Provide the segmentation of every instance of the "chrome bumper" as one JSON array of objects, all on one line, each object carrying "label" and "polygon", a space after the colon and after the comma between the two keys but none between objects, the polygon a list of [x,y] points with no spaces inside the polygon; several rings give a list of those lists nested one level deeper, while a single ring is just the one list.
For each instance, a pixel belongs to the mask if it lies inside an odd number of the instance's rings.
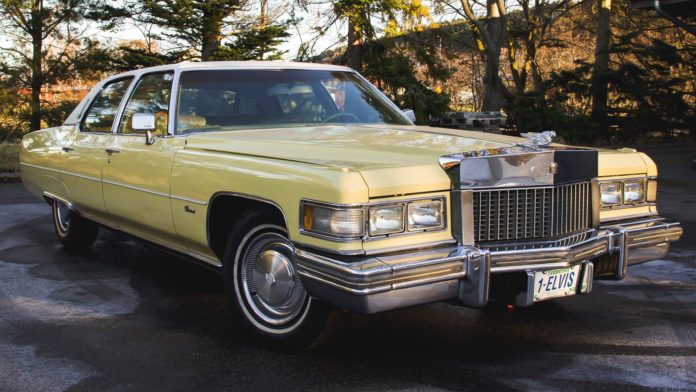
[{"label": "chrome bumper", "polygon": [[[614,255],[617,260],[613,273],[615,278],[624,278],[628,265],[661,258],[667,254],[670,242],[679,240],[683,230],[677,222],[669,223],[660,217],[607,225],[553,241],[488,244],[484,246],[456,246],[368,257],[346,257],[320,253],[296,246],[297,269],[304,287],[312,296],[330,304],[355,312],[367,314],[443,300],[454,299],[467,306],[483,306],[488,304],[491,274],[510,272],[527,272],[572,266],[582,264],[583,279],[588,283],[581,295],[591,291],[593,265],[591,260],[604,255]],[[523,295],[517,302],[522,305],[531,305],[532,301]]]}]

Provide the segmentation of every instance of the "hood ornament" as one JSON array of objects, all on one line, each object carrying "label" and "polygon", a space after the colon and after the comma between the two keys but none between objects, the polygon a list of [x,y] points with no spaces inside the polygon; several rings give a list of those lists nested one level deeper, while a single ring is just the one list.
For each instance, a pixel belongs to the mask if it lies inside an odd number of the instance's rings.
[{"label": "hood ornament", "polygon": [[534,132],[522,133],[520,135],[528,139],[527,143],[522,144],[528,146],[545,146],[550,144],[553,142],[553,138],[557,135],[555,131],[545,131],[538,133]]}]

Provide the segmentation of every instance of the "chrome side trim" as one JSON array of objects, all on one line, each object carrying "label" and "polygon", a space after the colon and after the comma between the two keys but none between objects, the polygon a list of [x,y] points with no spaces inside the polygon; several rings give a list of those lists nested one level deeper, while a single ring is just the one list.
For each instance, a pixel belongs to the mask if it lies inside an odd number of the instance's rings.
[{"label": "chrome side trim", "polygon": [[86,218],[95,222],[112,230],[124,233],[155,245],[161,248],[187,256],[191,257],[197,260],[206,263],[212,267],[219,268],[223,265],[219,260],[213,259],[201,254],[182,248],[176,249],[159,241],[143,235],[134,233],[124,230],[116,225],[103,219],[90,215],[85,215]]},{"label": "chrome side trim", "polygon": [[178,200],[192,203],[204,206],[208,204],[208,202],[206,201],[202,201],[194,199],[184,197],[175,195],[171,194],[173,195],[170,195],[170,198]]},{"label": "chrome side trim", "polygon": [[50,200],[54,199],[59,201],[66,205],[69,209],[79,214],[79,213],[74,206],[72,202],[71,202],[66,199],[49,192],[43,192],[44,199],[50,204]]},{"label": "chrome side trim", "polygon": [[88,176],[71,172],[63,171],[62,171],[59,173],[71,176],[88,180],[97,182],[101,182],[101,179],[99,178]]},{"label": "chrome side trim", "polygon": [[142,188],[113,181],[107,180],[102,180],[103,183],[121,187],[146,193],[152,194],[158,196],[165,197],[169,198],[170,196],[171,195],[167,194]]},{"label": "chrome side trim", "polygon": [[200,205],[207,205],[209,202],[184,197],[180,196],[167,194],[125,184],[119,182],[104,180],[71,172],[54,169],[27,163],[20,163],[23,165],[39,169],[52,171],[61,174],[68,175],[93,181],[107,183],[111,185],[119,186],[156,195],[193,203]]},{"label": "chrome side trim", "polygon": [[46,170],[59,173],[62,173],[62,171],[55,169],[50,168],[38,165],[26,163],[24,162],[20,162],[20,165],[34,168],[39,169]]},{"label": "chrome side trim", "polygon": [[88,180],[95,181],[99,182],[101,179],[72,172],[61,170],[50,168],[43,166],[21,162],[20,161],[20,165],[31,167],[43,170],[51,171],[56,173],[68,175]]}]

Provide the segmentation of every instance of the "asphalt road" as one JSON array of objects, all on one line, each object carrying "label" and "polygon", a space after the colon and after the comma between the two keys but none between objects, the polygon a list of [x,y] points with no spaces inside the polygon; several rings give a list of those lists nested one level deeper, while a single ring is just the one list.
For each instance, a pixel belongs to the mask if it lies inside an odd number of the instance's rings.
[{"label": "asphalt road", "polygon": [[657,388],[696,390],[696,172],[691,166],[696,150],[655,149],[652,154],[659,164],[662,176],[659,195],[664,215],[683,222],[687,234],[666,259],[630,268],[630,277],[620,282],[596,282],[594,294],[541,303],[529,308],[492,307],[480,311],[437,303],[368,317],[352,317],[347,330],[329,346],[309,354],[288,354],[259,346],[240,333],[228,309],[220,276],[124,235],[103,230],[91,253],[80,257],[64,253],[55,239],[46,205],[28,195],[19,185],[0,185],[0,391],[69,391],[356,390],[365,391],[390,390],[639,390]]}]

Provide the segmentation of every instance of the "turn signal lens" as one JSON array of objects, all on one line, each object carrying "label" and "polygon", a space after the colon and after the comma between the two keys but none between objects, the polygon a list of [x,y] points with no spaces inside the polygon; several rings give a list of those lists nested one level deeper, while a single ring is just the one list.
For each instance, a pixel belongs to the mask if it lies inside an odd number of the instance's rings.
[{"label": "turn signal lens", "polygon": [[657,181],[653,180],[648,180],[647,182],[646,199],[649,202],[655,202],[657,199]]},{"label": "turn signal lens", "polygon": [[303,205],[303,228],[306,230],[334,237],[345,238],[360,237],[363,235],[364,219],[364,210],[361,208],[349,208],[341,209],[309,204]]}]

